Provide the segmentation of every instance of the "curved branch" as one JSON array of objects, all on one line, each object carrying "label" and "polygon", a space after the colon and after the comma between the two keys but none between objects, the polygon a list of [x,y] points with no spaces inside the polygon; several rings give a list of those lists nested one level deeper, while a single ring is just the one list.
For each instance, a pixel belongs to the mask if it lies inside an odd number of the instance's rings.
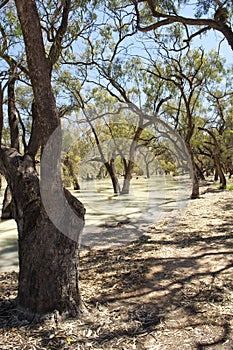
[{"label": "curved branch", "polygon": [[[233,33],[229,25],[219,20],[209,19],[203,19],[189,18],[177,15],[172,15],[156,11],[152,0],[143,0],[142,2],[147,2],[148,5],[151,11],[152,16],[159,20],[154,23],[150,25],[143,27],[140,24],[140,15],[139,10],[137,6],[138,1],[134,1],[134,3],[137,19],[137,29],[142,32],[148,32],[156,29],[163,26],[175,23],[181,23],[185,25],[198,26],[205,26],[205,30],[199,32],[199,34],[208,29],[206,27],[214,29],[220,32],[224,35],[233,51]],[[199,35],[195,34],[194,36]],[[162,18],[162,20],[159,19]]]}]

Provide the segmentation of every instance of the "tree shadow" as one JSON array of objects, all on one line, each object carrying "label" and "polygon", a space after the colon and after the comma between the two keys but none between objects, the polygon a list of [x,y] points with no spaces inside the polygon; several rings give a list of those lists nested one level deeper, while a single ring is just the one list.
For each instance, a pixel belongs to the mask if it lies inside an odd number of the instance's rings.
[{"label": "tree shadow", "polygon": [[[148,332],[159,331],[162,322],[171,323],[173,317],[177,317],[177,325],[169,328],[187,334],[186,328],[193,328],[190,332],[193,349],[206,349],[211,346],[220,345],[228,341],[227,350],[231,345],[230,322],[233,314],[228,315],[215,311],[225,307],[229,308],[231,298],[233,265],[233,237],[231,229],[233,222],[233,216],[225,215],[224,220],[218,224],[208,224],[205,233],[197,232],[194,226],[187,234],[187,225],[179,225],[179,232],[170,232],[164,235],[161,229],[147,236],[142,236],[136,242],[123,247],[99,251],[90,252],[83,258],[81,275],[96,274],[96,284],[100,286],[95,291],[95,295],[89,298],[89,303],[107,305],[108,309],[114,309],[118,307],[128,311],[128,318],[124,321],[129,323],[133,321],[132,315],[141,310],[143,317],[134,319],[141,324],[136,330],[134,327],[134,334],[140,334],[146,324],[142,318],[151,320],[146,328]],[[206,341],[199,340],[194,330],[205,329]],[[92,262],[88,267],[88,272],[85,266],[85,258]],[[119,329],[114,334],[118,337]],[[99,342],[102,339],[100,333]]]},{"label": "tree shadow", "polygon": [[[94,348],[104,348],[109,349],[115,344],[123,344],[127,341],[131,342],[128,348],[133,348],[137,341],[145,347],[149,342],[149,335],[153,336],[154,343],[151,347],[163,344],[163,350],[176,348],[185,349],[179,339],[188,341],[189,349],[204,350],[229,349],[233,348],[231,324],[232,320],[233,258],[233,237],[231,228],[233,224],[233,216],[226,212],[224,219],[214,224],[209,222],[204,231],[198,231],[195,226],[185,222],[181,223],[176,230],[167,231],[163,228],[152,229],[145,235],[141,235],[133,243],[123,239],[121,245],[104,249],[90,249],[82,253],[80,264],[80,282],[82,297],[90,311],[90,316],[82,318],[83,324],[77,324],[75,330],[77,337],[76,344],[86,344],[86,338],[81,334],[88,329],[92,331],[87,341],[94,343]],[[63,349],[66,341],[66,336],[50,338],[51,332],[42,330],[36,333],[42,347],[49,349]],[[130,230],[127,224],[117,228],[123,231],[126,237]],[[226,205],[222,207],[232,211],[232,206]],[[30,327],[36,331],[37,325]],[[119,345],[119,349],[124,349],[123,345]],[[173,343],[166,343],[168,338]],[[113,235],[110,231],[109,241]]]}]

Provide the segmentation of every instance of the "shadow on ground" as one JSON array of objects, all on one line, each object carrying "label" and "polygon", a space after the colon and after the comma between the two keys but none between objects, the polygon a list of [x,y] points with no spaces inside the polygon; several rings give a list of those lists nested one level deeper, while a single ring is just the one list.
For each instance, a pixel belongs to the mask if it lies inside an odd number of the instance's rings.
[{"label": "shadow on ground", "polygon": [[[233,227],[233,207],[231,203],[232,198],[228,196],[219,203],[217,198],[212,208],[207,206],[200,209],[201,201],[205,202],[204,198],[191,205],[192,209],[176,227],[161,225],[151,226],[146,234],[133,243],[113,248],[84,250],[81,255],[80,284],[83,299],[89,312],[78,320],[68,320],[62,323],[51,320],[42,325],[12,323],[12,316],[8,321],[6,315],[0,318],[3,339],[0,348],[4,350],[4,336],[8,338],[15,346],[20,342],[33,345],[35,349],[137,349],[171,350],[175,349],[190,350],[229,350],[233,348],[233,258],[233,236],[231,227]],[[9,285],[4,274],[1,281],[2,309],[11,298],[6,294]],[[17,286],[15,281],[10,293],[13,297]],[[215,196],[211,193],[207,196]],[[16,280],[15,274],[12,280]]]}]

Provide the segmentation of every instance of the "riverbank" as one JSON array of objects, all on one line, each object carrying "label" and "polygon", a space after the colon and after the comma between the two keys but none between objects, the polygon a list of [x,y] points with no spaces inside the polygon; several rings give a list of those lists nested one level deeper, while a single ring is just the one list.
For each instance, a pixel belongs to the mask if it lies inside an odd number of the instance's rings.
[{"label": "riverbank", "polygon": [[0,349],[4,350],[11,349],[81,349],[117,349],[121,350],[132,349],[171,350],[175,349],[188,350],[231,350],[233,346],[233,235],[233,191],[218,191],[205,187],[200,199],[189,201],[188,206],[164,218],[154,225],[150,225],[144,235],[135,241],[115,248],[83,250],[81,255],[80,284],[81,293],[89,314],[83,315],[80,319],[57,323],[52,320],[47,321],[42,325],[30,325],[13,317],[7,309],[16,295],[17,281],[17,273],[4,273],[0,275],[0,310],[1,314]]}]

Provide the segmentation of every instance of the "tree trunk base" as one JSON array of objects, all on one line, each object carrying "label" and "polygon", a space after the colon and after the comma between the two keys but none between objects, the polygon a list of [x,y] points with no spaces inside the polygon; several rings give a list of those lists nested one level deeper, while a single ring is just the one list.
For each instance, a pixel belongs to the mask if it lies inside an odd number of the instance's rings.
[{"label": "tree trunk base", "polygon": [[[46,315],[56,310],[62,315],[66,315],[70,317],[76,317],[80,314],[82,307],[78,285],[79,271],[79,237],[82,231],[84,224],[85,209],[80,202],[58,183],[59,187],[53,187],[53,193],[63,194],[56,197],[51,196],[51,191],[54,181],[50,179],[52,184],[48,183],[48,199],[52,201],[50,213],[45,208],[45,197],[42,201],[41,189],[42,184],[39,180],[32,158],[28,155],[23,157],[14,149],[1,148],[1,165],[12,193],[12,198],[14,205],[14,216],[17,223],[18,231],[19,263],[19,268],[17,306],[33,317],[39,317],[36,315]],[[69,207],[72,216],[67,215]],[[62,199],[62,206],[59,205]]]},{"label": "tree trunk base", "polygon": [[65,320],[72,318],[78,318],[84,315],[89,315],[89,311],[83,303],[80,304],[79,311],[75,314],[71,314],[67,312],[60,312],[56,310],[49,312],[45,314],[39,314],[31,311],[17,304],[17,299],[12,301],[7,305],[4,309],[8,319],[8,326],[11,327],[21,326],[28,323],[32,324],[36,324],[48,321],[57,324]]},{"label": "tree trunk base", "polygon": [[199,199],[200,198],[199,194],[192,194],[190,198],[191,199]]}]

